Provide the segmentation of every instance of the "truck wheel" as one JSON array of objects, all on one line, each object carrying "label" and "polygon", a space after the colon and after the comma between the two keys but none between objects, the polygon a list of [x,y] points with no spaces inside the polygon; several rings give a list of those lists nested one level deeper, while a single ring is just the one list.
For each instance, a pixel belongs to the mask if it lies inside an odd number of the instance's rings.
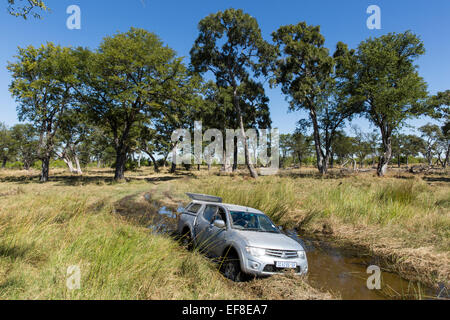
[{"label": "truck wheel", "polygon": [[181,245],[187,249],[188,250],[192,250],[193,246],[191,235],[189,230],[184,230],[182,234],[180,239]]},{"label": "truck wheel", "polygon": [[244,276],[241,270],[240,265],[239,257],[235,254],[232,254],[224,258],[223,262],[221,266],[221,271],[225,277],[235,282],[240,282],[244,280]]}]

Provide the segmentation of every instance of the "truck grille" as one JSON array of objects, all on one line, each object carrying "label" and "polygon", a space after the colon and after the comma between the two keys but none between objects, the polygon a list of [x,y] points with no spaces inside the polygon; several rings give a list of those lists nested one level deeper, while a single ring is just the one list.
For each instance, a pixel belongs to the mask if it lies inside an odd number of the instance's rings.
[{"label": "truck grille", "polygon": [[266,255],[279,258],[286,259],[290,259],[297,258],[298,256],[297,251],[291,250],[284,250],[270,249],[266,249]]}]

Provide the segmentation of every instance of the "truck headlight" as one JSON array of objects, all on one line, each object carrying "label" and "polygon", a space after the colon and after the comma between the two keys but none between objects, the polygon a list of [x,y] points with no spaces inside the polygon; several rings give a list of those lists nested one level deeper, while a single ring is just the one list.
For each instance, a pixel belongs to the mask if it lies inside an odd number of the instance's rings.
[{"label": "truck headlight", "polygon": [[304,260],[306,256],[305,251],[298,251],[297,253],[299,258],[303,260]]},{"label": "truck headlight", "polygon": [[261,248],[251,247],[246,247],[246,251],[251,255],[256,257],[260,256],[264,256],[265,254],[265,249]]}]

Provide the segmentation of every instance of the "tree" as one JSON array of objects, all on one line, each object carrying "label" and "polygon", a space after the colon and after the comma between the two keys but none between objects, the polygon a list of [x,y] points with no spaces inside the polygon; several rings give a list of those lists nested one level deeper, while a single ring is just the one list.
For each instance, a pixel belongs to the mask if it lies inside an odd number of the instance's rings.
[{"label": "tree", "polygon": [[25,170],[29,170],[31,168],[38,157],[39,139],[39,134],[32,124],[15,124],[11,129],[11,137],[14,143],[14,147],[17,159],[22,162]]},{"label": "tree", "polygon": [[376,159],[378,155],[379,151],[379,145],[380,137],[376,130],[366,134],[366,139],[370,147],[371,152],[370,153],[370,154],[372,158],[372,167],[375,167]]},{"label": "tree", "polygon": [[443,163],[443,167],[446,168],[449,163],[450,159],[450,121],[448,121],[441,127],[442,133],[441,144],[443,148],[445,153],[445,157]]},{"label": "tree", "polygon": [[[33,13],[34,9],[38,9],[42,11],[47,11],[48,9],[45,4],[43,0],[7,0],[8,6],[7,11],[12,15],[18,17],[22,17],[26,20],[29,15],[31,15],[35,18],[41,18],[40,14],[34,11]],[[24,5],[23,2],[27,2]]]},{"label": "tree", "polygon": [[369,139],[371,138],[369,134],[364,133],[358,126],[354,125],[352,129],[354,136],[355,152],[358,158],[360,168],[363,168],[364,161],[366,158],[372,151],[371,145]]},{"label": "tree", "polygon": [[431,166],[434,155],[437,155],[437,149],[439,140],[442,138],[442,133],[440,127],[437,125],[432,124],[428,124],[419,128],[419,130],[422,134],[422,138],[423,138],[425,143],[423,152],[427,160],[429,165]]},{"label": "tree", "polygon": [[446,168],[450,160],[450,134],[449,130],[450,126],[450,90],[447,90],[443,92],[439,92],[434,96],[430,98],[430,104],[432,109],[431,116],[436,119],[442,123],[441,131],[442,129],[442,136],[440,140],[439,144],[445,154],[443,163],[443,167]]},{"label": "tree", "polygon": [[217,86],[225,88],[230,87],[232,91],[232,101],[239,124],[244,145],[245,161],[252,177],[256,179],[258,175],[250,159],[248,144],[244,126],[245,105],[242,101],[248,83],[262,74],[266,74],[267,68],[274,53],[273,47],[263,39],[256,19],[240,10],[230,9],[207,16],[199,22],[199,34],[191,51],[191,63],[195,71],[202,73],[210,71],[215,75]]},{"label": "tree", "polygon": [[3,123],[0,123],[0,156],[1,168],[5,168],[7,162],[11,157],[14,152],[13,147],[13,142],[9,128]]},{"label": "tree", "polygon": [[111,135],[116,153],[115,173],[114,180],[123,180],[127,157],[136,145],[140,132],[138,126],[162,114],[169,115],[171,110],[167,105],[176,103],[183,104],[183,101],[174,101],[181,95],[180,91],[189,89],[189,78],[186,69],[173,50],[163,44],[161,40],[154,34],[142,29],[131,28],[127,33],[119,33],[111,37],[106,37],[101,44],[99,49],[94,53],[79,48],[78,53],[84,60],[79,69],[80,88],[78,88],[79,98],[82,104],[82,108],[92,122],[102,128],[106,133]]},{"label": "tree", "polygon": [[423,114],[428,111],[428,107],[424,101],[427,96],[427,86],[425,82],[419,75],[414,61],[425,52],[423,44],[417,36],[408,31],[403,33],[390,33],[377,38],[370,38],[359,45],[357,51],[352,55],[357,69],[349,71],[346,77],[349,84],[352,88],[354,100],[363,103],[365,116],[380,129],[383,153],[380,157],[377,170],[378,176],[384,176],[392,156],[392,134],[402,126],[406,120]]},{"label": "tree", "polygon": [[18,62],[8,64],[8,69],[12,74],[13,81],[10,86],[10,91],[18,104],[17,109],[20,121],[28,120],[39,130],[40,140],[39,157],[42,161],[42,170],[40,181],[44,182],[48,181],[50,160],[53,154],[55,145],[54,137],[59,127],[62,115],[71,105],[71,91],[74,83],[75,63],[71,49],[58,46],[49,43],[38,48],[31,46],[24,48],[19,48]]},{"label": "tree", "polygon": [[405,137],[403,134],[395,133],[392,136],[392,155],[396,157],[397,159],[397,165],[399,169],[401,166],[401,159],[405,145]]},{"label": "tree", "polygon": [[73,110],[67,110],[61,117],[60,124],[56,136],[57,141],[55,151],[58,157],[64,161],[68,167],[71,173],[82,174],[82,171],[80,163],[80,152],[79,148],[83,141],[87,141],[89,136],[94,129],[88,124],[86,115],[77,111],[72,109]]},{"label": "tree", "polygon": [[306,157],[307,157],[311,154],[312,150],[312,146],[313,138],[310,136],[306,135],[302,129],[298,127],[292,135],[290,149],[294,156],[298,159],[300,168],[302,164],[302,163]]},{"label": "tree", "polygon": [[317,168],[322,175],[327,173],[330,158],[333,139],[340,127],[358,111],[357,104],[348,103],[349,94],[345,85],[340,79],[340,75],[335,73],[335,67],[343,67],[349,53],[346,45],[339,43],[334,57],[330,56],[328,49],[324,47],[325,39],[321,34],[319,26],[308,26],[304,21],[296,25],[281,26],[277,31],[272,34],[274,40],[280,53],[280,57],[277,61],[274,71],[275,78],[272,84],[281,84],[283,93],[289,97],[290,110],[306,110],[309,114],[309,119],[303,121],[303,125],[312,127],[317,161]]},{"label": "tree", "polygon": [[338,158],[341,166],[345,166],[350,160],[354,163],[353,164],[354,169],[356,169],[356,161],[354,157],[356,150],[355,138],[347,136],[343,131],[338,131],[335,138],[333,142],[333,151]]},{"label": "tree", "polygon": [[411,156],[415,157],[419,155],[419,154],[424,148],[424,140],[419,137],[415,135],[405,135],[403,138],[403,146],[402,150],[403,154],[405,157],[406,161],[406,165],[409,166],[409,157]]},{"label": "tree", "polygon": [[281,155],[282,166],[284,167],[287,156],[291,149],[291,147],[293,144],[292,139],[292,135],[290,134],[280,134],[279,140],[279,144]]}]

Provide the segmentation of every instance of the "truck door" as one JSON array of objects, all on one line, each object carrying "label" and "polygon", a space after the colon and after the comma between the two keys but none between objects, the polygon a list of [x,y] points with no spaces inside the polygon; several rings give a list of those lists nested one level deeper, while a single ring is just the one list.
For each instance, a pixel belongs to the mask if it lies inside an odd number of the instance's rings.
[{"label": "truck door", "polygon": [[226,212],[222,207],[218,206],[217,210],[214,216],[210,225],[207,230],[208,237],[210,241],[208,250],[210,255],[214,257],[219,257],[221,256],[226,245],[226,241],[227,229],[218,228],[213,224],[215,220],[223,220],[226,226],[228,225]]},{"label": "truck door", "polygon": [[217,211],[217,205],[206,205],[205,209],[198,215],[195,224],[194,228],[195,232],[195,241],[197,246],[202,250],[208,251],[208,242],[210,242],[209,235],[209,228],[211,227],[212,221]]}]

